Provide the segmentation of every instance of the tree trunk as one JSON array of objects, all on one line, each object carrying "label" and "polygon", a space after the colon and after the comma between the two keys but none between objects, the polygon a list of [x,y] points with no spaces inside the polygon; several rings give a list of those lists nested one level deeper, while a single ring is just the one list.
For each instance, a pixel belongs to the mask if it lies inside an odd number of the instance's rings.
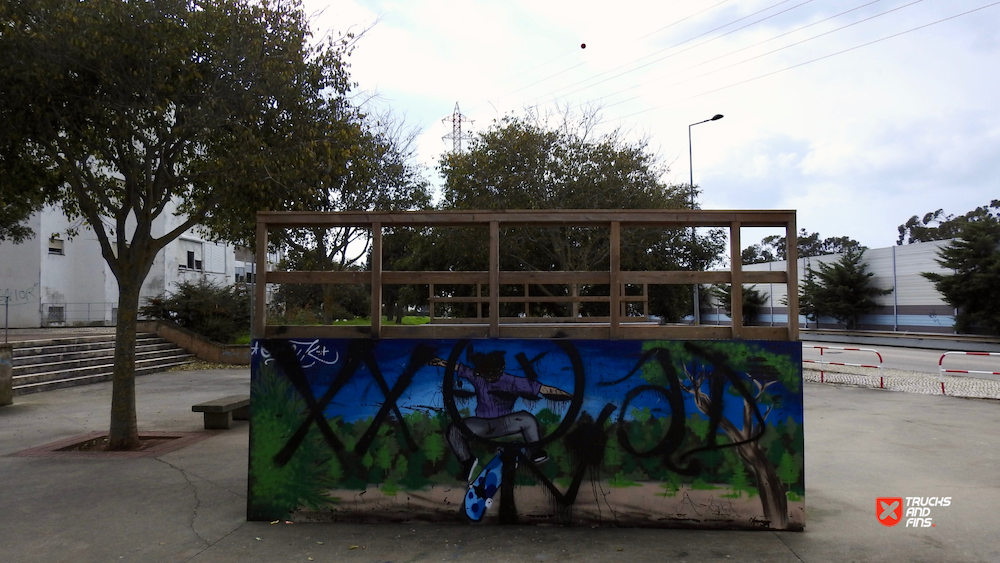
[{"label": "tree trunk", "polygon": [[115,346],[110,430],[107,450],[128,450],[137,448],[139,444],[135,403],[135,371],[136,325],[141,282],[119,278],[119,294]]},{"label": "tree trunk", "polygon": [[778,529],[786,529],[788,522],[787,499],[784,487],[777,475],[775,469],[759,446],[757,441],[737,447],[738,453],[754,476],[761,501],[764,519],[770,522],[770,527]]},{"label": "tree trunk", "polygon": [[[747,468],[753,475],[761,501],[764,519],[770,522],[770,527],[778,529],[786,529],[788,522],[787,499],[785,488],[781,482],[772,463],[768,459],[756,440],[736,447],[737,452]],[[734,423],[724,417],[720,422],[721,427],[731,442],[736,443],[746,441],[754,433],[748,414],[742,432]],[[696,406],[704,415],[709,416],[711,403],[703,394],[698,393],[694,396]],[[747,412],[748,405],[744,404],[744,411]]]},{"label": "tree trunk", "polygon": [[335,287],[331,284],[324,284],[322,287],[323,302],[322,309],[322,314],[323,324],[328,325],[332,324],[334,320],[333,316],[335,299]]}]

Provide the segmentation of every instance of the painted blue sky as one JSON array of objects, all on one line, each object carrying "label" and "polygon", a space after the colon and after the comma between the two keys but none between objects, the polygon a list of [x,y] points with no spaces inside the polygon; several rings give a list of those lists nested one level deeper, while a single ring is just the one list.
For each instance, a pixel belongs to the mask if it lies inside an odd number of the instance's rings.
[{"label": "painted blue sky", "polygon": [[[499,350],[505,352],[506,372],[517,377],[527,376],[515,357],[520,352],[531,361],[539,382],[575,394],[576,382],[582,378],[584,387],[582,411],[595,418],[607,403],[615,405],[614,421],[627,393],[636,387],[647,383],[639,372],[614,385],[600,385],[623,379],[635,369],[642,355],[643,341],[575,340],[571,341],[529,340],[412,340],[394,339],[379,341],[374,353],[377,365],[389,388],[393,388],[408,365],[414,350],[419,346],[432,346],[437,357],[447,360],[458,346],[464,347],[457,352],[459,362],[470,365],[469,352],[485,353]],[[342,417],[345,423],[372,417],[383,407],[384,395],[367,365],[362,364],[325,409],[326,418]],[[314,395],[318,398],[325,393],[345,362],[351,340],[293,340]],[[396,403],[404,415],[414,411],[440,412],[444,410],[442,391],[445,380],[445,368],[425,364],[416,373]],[[779,421],[790,417],[801,422],[801,395],[789,392],[779,385],[769,390],[782,396],[782,409],[776,409],[768,420]],[[638,409],[647,408],[657,417],[670,417],[670,408],[658,393],[643,393],[634,399],[630,406]],[[519,398],[514,410],[527,410],[535,415],[545,407],[561,415],[566,412],[566,404],[543,400],[527,402]],[[800,353],[796,352],[798,343],[776,342],[753,343],[770,351],[795,356],[791,359],[800,365]],[[724,410],[725,416],[736,421],[742,421],[743,400],[727,393]],[[579,353],[582,375],[575,370],[567,349]],[[686,415],[697,412],[690,394],[684,393]],[[475,398],[457,401],[457,407],[475,411]],[[631,407],[625,417],[630,419]]]}]

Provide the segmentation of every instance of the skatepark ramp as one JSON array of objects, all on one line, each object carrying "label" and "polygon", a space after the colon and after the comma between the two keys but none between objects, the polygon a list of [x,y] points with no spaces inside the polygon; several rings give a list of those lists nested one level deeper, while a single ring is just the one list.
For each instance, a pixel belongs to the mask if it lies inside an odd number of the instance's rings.
[{"label": "skatepark ramp", "polygon": [[[805,520],[802,408],[802,349],[797,326],[742,326],[742,291],[732,291],[732,326],[650,322],[652,300],[692,295],[692,286],[770,283],[788,286],[790,318],[797,319],[796,225],[793,211],[610,210],[550,211],[529,210],[374,213],[259,213],[254,328],[251,349],[251,420],[248,519],[272,521],[433,522],[802,530]],[[266,296],[286,284],[356,287],[370,295],[371,319],[363,324],[287,324],[265,310]],[[349,229],[368,237],[372,254],[366,271],[267,271],[266,256],[271,244],[306,231],[316,238]],[[696,228],[721,228],[729,238],[729,271],[650,269],[625,260],[625,251],[650,238],[682,245]],[[468,272],[447,264],[433,271],[384,269],[387,252],[400,253],[399,235],[454,242],[485,266]],[[743,272],[740,263],[742,228],[781,227],[789,241],[789,271]],[[513,256],[533,240],[556,240],[597,254],[600,267],[540,270]],[[414,326],[382,322],[383,305],[400,286],[425,297],[431,322]]]}]

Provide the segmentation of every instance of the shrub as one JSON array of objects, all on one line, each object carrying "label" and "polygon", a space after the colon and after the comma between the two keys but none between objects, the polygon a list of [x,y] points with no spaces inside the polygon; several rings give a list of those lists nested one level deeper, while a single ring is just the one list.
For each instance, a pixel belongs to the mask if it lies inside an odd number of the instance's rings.
[{"label": "shrub", "polygon": [[234,285],[226,287],[204,280],[193,282],[180,282],[173,293],[145,299],[146,304],[140,308],[140,314],[146,318],[168,320],[216,342],[229,343],[241,334],[246,332],[250,325],[250,305],[249,292],[243,287]]}]

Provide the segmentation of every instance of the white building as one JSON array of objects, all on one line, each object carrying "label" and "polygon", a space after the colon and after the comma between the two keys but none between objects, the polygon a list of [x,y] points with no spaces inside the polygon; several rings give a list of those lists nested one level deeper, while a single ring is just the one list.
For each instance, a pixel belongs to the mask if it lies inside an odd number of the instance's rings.
[{"label": "white building", "polygon": [[[879,307],[872,314],[861,316],[858,329],[863,330],[875,330],[954,333],[955,309],[947,304],[932,282],[920,275],[925,271],[952,275],[953,271],[941,267],[936,261],[940,249],[952,243],[951,239],[867,250],[864,255],[867,271],[874,273],[870,283],[876,287],[895,289],[892,293],[874,298]],[[784,325],[787,321],[787,309],[784,304],[786,293],[784,284],[747,284],[768,297],[768,302],[760,311],[754,324],[763,325]],[[797,259],[797,265],[800,286],[805,279],[808,267],[818,272],[820,263],[830,263],[841,259],[841,254]],[[742,266],[745,271],[785,271],[787,264],[783,261]],[[729,318],[724,311],[710,311],[703,322],[728,324]],[[823,317],[820,321],[820,328],[844,328],[835,319]],[[799,326],[816,328],[816,321],[808,321],[800,314]]]},{"label": "white building", "polygon": [[[0,243],[0,314],[7,318],[10,328],[28,328],[49,326],[112,325],[116,322],[118,292],[117,281],[104,259],[95,232],[78,221],[70,223],[58,208],[48,207],[28,219],[36,237],[17,245],[7,241]],[[178,282],[205,279],[221,285],[250,281],[246,275],[253,272],[250,252],[230,245],[208,241],[195,229],[191,229],[169,244],[158,254],[141,290],[141,298],[153,297],[173,290]],[[158,237],[180,224],[182,219],[173,215],[171,208],[154,221],[152,235]],[[66,233],[76,227],[79,233],[71,238]]]}]

